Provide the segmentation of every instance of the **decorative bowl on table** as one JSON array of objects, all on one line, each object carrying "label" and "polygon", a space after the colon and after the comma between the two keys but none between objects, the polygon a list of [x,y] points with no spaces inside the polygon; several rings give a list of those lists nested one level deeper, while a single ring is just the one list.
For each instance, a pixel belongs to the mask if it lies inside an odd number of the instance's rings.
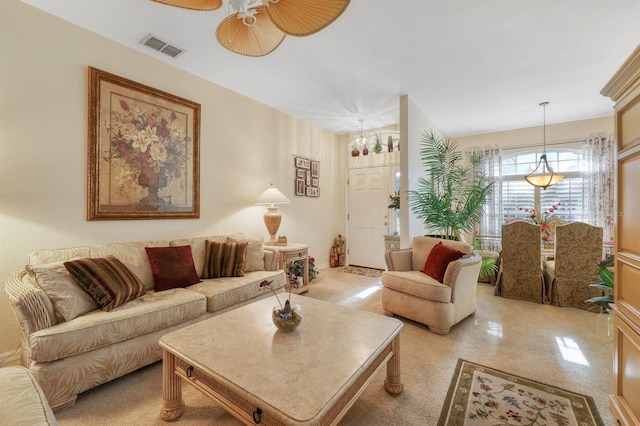
[{"label": "decorative bowl on table", "polygon": [[300,305],[291,306],[289,300],[287,300],[283,308],[279,306],[274,306],[272,313],[272,320],[274,324],[280,331],[287,332],[292,332],[299,326],[302,320],[302,309]]}]

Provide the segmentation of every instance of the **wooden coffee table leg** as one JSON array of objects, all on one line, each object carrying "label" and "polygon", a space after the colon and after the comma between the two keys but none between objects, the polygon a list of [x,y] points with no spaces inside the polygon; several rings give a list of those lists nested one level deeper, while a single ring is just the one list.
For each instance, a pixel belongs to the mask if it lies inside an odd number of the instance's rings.
[{"label": "wooden coffee table leg", "polygon": [[163,405],[160,416],[163,421],[171,421],[180,417],[184,411],[184,405],[182,397],[182,379],[175,374],[176,358],[173,354],[163,349],[162,382]]},{"label": "wooden coffee table leg", "polygon": [[400,346],[400,333],[391,341],[391,346],[393,353],[392,357],[387,362],[387,377],[384,383],[386,391],[393,394],[400,394],[403,390],[403,384],[401,383],[400,368],[400,356],[399,352]]}]

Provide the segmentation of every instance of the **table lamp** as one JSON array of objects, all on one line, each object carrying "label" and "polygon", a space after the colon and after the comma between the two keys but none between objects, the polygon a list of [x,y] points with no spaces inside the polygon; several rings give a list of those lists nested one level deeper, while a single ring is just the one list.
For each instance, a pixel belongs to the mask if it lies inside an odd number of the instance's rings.
[{"label": "table lamp", "polygon": [[283,204],[290,203],[289,199],[271,184],[260,196],[255,204],[267,205],[267,211],[264,215],[264,221],[270,236],[269,240],[264,244],[276,245],[277,241],[276,235],[280,225],[282,217],[276,206],[278,204]]}]

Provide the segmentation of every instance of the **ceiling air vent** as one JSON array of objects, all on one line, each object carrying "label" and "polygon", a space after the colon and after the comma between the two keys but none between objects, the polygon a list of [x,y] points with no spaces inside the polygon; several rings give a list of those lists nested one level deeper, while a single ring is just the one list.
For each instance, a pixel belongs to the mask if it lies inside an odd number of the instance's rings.
[{"label": "ceiling air vent", "polygon": [[150,34],[140,41],[142,44],[151,48],[155,50],[163,53],[174,58],[180,55],[184,52],[183,49],[171,45],[165,42]]}]

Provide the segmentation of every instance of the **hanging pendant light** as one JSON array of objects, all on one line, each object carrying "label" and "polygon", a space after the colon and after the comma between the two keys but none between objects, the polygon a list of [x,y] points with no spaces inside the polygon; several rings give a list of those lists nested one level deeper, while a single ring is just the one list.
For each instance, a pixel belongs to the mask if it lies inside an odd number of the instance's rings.
[{"label": "hanging pendant light", "polygon": [[361,124],[361,130],[359,138],[356,139],[356,146],[359,150],[360,149],[365,147],[367,143],[367,139],[364,135],[363,126],[363,124],[365,120],[364,118],[360,118],[359,120]]},{"label": "hanging pendant light", "polygon": [[548,187],[558,183],[564,176],[554,172],[552,168],[549,166],[546,154],[546,107],[550,102],[543,102],[538,105],[543,106],[543,152],[535,169],[525,177],[528,183],[536,187],[544,188],[544,191]]}]

